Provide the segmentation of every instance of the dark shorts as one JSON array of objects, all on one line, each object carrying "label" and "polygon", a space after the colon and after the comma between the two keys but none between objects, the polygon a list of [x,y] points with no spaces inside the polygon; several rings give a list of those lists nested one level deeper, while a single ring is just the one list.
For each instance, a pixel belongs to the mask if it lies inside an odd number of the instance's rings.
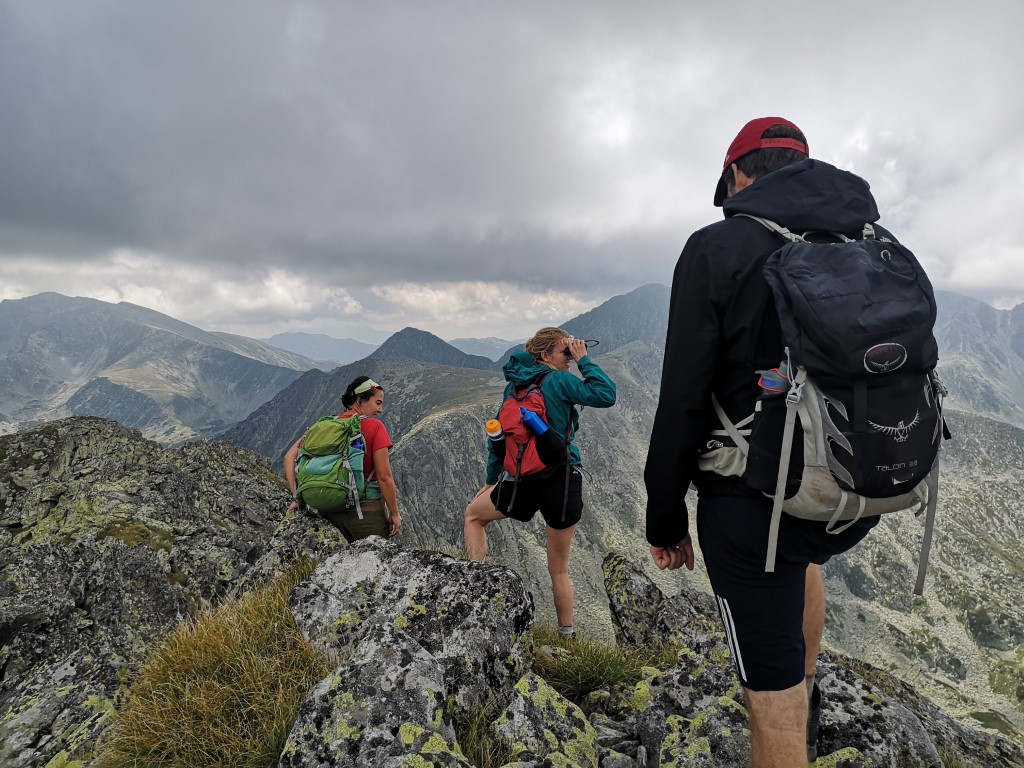
[{"label": "dark shorts", "polygon": [[[513,480],[505,480],[496,484],[490,495],[492,502],[500,512],[510,518],[524,522],[530,521],[538,510],[550,528],[561,530],[577,524],[581,520],[583,510],[582,493],[582,473],[578,467],[573,467],[570,474],[568,500],[564,505],[566,480],[564,472],[558,471],[547,477],[528,476],[520,479],[513,498]],[[565,512],[563,520],[563,505]]]},{"label": "dark shorts", "polygon": [[754,691],[779,691],[792,687],[804,680],[805,649],[803,633],[803,618],[806,570],[810,563],[822,564],[858,543],[878,521],[877,517],[866,518],[837,535],[825,531],[826,523],[802,520],[783,513],[779,532],[775,572],[764,572],[772,503],[767,499],[713,496],[699,499],[697,514],[698,541],[724,625],[728,642],[743,686]]}]

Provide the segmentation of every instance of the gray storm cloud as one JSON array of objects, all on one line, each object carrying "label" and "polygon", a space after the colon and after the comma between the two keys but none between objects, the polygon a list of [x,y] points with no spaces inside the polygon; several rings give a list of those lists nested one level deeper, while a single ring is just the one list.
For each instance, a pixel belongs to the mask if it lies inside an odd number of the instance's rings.
[{"label": "gray storm cloud", "polygon": [[[991,300],[1024,300],[1023,227],[1014,209],[1022,174],[1021,102],[1011,81],[1024,62],[1014,36],[1024,20],[1022,6],[1010,0],[968,9],[954,3],[862,4],[856,13],[872,23],[838,23],[829,4],[792,2],[783,9],[750,2],[706,9],[679,4],[481,3],[176,2],[0,0],[0,298],[50,289],[140,300],[199,324],[300,324],[338,304],[338,289],[382,323],[430,323],[433,301],[401,305],[402,292],[382,290],[390,285],[421,284],[473,296],[472,284],[506,284],[523,295],[564,290],[566,310],[653,281],[666,282],[687,233],[720,215],[709,204],[724,148],[740,125],[754,115],[782,113],[802,124],[815,155],[863,174],[876,191],[885,222],[892,223],[938,277],[936,284]],[[991,269],[964,270],[973,228],[1003,222],[985,245]],[[288,290],[310,298],[301,313],[273,297]],[[265,299],[231,305],[235,293],[266,292]]]}]

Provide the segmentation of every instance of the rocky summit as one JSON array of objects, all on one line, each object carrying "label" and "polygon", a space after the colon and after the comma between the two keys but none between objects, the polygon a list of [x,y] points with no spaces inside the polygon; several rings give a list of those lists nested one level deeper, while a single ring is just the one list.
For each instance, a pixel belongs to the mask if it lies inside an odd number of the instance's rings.
[{"label": "rocky summit", "polygon": [[305,516],[282,520],[290,496],[282,482],[257,455],[223,443],[196,443],[168,450],[113,422],[91,417],[75,417],[0,438],[0,765],[11,768],[47,765],[59,756],[85,752],[105,730],[127,673],[143,658],[148,647],[174,624],[274,573],[280,564],[305,553],[323,553],[344,540]]},{"label": "rocky summit", "polygon": [[[459,740],[457,721],[465,712],[487,707],[486,733],[507,757],[502,768],[604,768],[744,765],[748,758],[745,708],[713,604],[707,594],[686,590],[669,596],[629,559],[613,552],[599,564],[617,642],[623,646],[668,645],[635,679],[566,698],[544,674],[565,655],[584,652],[586,643],[536,644],[534,630],[534,599],[513,569],[470,562],[374,537],[349,546],[314,514],[285,514],[289,494],[262,458],[224,443],[198,443],[167,450],[128,429],[98,418],[72,418],[0,438],[0,766],[15,768],[95,765],[130,675],[169,628],[274,576],[299,557],[313,558],[318,566],[291,592],[290,609],[302,634],[333,660],[334,669],[307,693],[278,760],[279,766],[472,766]],[[824,697],[818,766],[1022,766],[1024,754],[1016,744],[957,722],[906,684],[856,659],[829,653],[819,671]]]}]

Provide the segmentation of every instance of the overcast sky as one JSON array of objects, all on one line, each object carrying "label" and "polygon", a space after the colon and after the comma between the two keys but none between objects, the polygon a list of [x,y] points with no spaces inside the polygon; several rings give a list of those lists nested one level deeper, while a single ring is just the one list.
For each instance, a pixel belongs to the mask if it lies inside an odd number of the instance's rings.
[{"label": "overcast sky", "polygon": [[752,117],[782,114],[802,126],[814,156],[860,174],[870,182],[886,225],[914,250],[937,286],[1006,308],[1024,301],[1024,49],[1022,0],[859,2],[462,2],[319,2],[251,0],[0,0],[0,299],[48,291],[142,304],[204,328],[261,337],[284,331],[309,331],[376,342],[408,324],[440,335],[521,337],[649,282],[669,284],[675,261],[688,233],[722,216],[711,201],[726,147],[742,124]]}]

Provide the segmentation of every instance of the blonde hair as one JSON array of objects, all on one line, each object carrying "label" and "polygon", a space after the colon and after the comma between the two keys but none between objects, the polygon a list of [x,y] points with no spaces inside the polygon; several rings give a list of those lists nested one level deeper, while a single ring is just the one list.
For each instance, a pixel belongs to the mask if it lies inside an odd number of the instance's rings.
[{"label": "blonde hair", "polygon": [[545,352],[549,351],[563,339],[568,339],[570,334],[559,328],[555,327],[544,327],[536,332],[533,336],[524,343],[524,349],[534,357],[538,362],[542,362],[541,355]]}]

